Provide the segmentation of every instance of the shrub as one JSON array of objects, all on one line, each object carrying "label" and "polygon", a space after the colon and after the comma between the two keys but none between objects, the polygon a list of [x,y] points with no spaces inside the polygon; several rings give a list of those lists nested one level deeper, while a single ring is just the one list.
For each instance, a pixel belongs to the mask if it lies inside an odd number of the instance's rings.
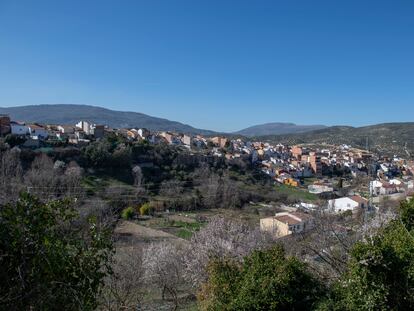
[{"label": "shrub", "polygon": [[319,297],[323,293],[321,284],[309,272],[306,265],[295,258],[286,256],[282,246],[276,246],[270,249],[254,251],[244,259],[243,264],[228,258],[221,259],[216,258],[211,261],[208,267],[208,280],[202,287],[198,297],[201,310],[313,310]]},{"label": "shrub", "polygon": [[129,207],[127,208],[126,208],[122,211],[121,216],[123,219],[127,220],[132,219],[135,213],[134,209],[132,208],[134,207]]},{"label": "shrub", "polygon": [[68,201],[52,201],[44,203],[34,197],[27,194],[22,194],[19,200],[12,204],[0,206],[0,273],[1,277],[0,290],[1,310],[67,310],[71,311],[80,310],[91,311],[96,309],[98,304],[97,298],[102,288],[105,277],[110,274],[111,270],[109,266],[112,250],[112,246],[109,231],[100,229],[91,219],[84,231],[73,227],[75,221],[79,220],[78,215]]},{"label": "shrub", "polygon": [[140,208],[140,214],[141,216],[148,215],[154,215],[154,209],[151,205],[150,203],[147,203],[143,204]]}]

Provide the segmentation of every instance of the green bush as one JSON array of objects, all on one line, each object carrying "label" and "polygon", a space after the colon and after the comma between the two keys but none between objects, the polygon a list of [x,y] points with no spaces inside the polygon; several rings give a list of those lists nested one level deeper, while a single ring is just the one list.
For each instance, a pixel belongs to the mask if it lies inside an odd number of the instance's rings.
[{"label": "green bush", "polygon": [[150,215],[154,215],[154,209],[151,205],[150,203],[147,203],[143,204],[140,208],[140,214],[141,216]]},{"label": "green bush", "polygon": [[243,263],[238,263],[229,258],[221,259],[213,259],[208,266],[208,280],[202,287],[198,296],[201,310],[313,310],[318,300],[323,294],[323,285],[310,274],[307,265],[292,257],[288,257],[281,246],[276,246],[271,249],[253,252],[245,258]]},{"label": "green bush", "polygon": [[74,226],[75,221],[79,222],[79,217],[68,201],[52,201],[45,203],[27,194],[23,194],[17,202],[0,206],[0,273],[1,277],[0,290],[1,310],[67,310],[71,311],[80,310],[91,311],[96,309],[98,304],[97,298],[101,291],[104,280],[111,271],[109,265],[112,252],[112,246],[109,231],[101,230],[91,219],[83,231]]},{"label": "green bush", "polygon": [[127,208],[126,208],[122,211],[121,216],[123,219],[127,220],[132,219],[135,213],[134,209],[132,208],[134,207],[129,207]]}]

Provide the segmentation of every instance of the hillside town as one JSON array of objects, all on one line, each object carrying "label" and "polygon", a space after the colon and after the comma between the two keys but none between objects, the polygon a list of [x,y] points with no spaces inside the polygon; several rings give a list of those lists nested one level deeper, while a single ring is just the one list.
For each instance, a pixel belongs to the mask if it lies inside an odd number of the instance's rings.
[{"label": "hillside town", "polygon": [[165,144],[179,146],[193,153],[200,153],[232,160],[242,159],[249,162],[277,184],[295,188],[317,195],[320,199],[317,203],[301,202],[295,206],[296,212],[289,214],[276,215],[270,219],[263,219],[260,226],[264,230],[272,230],[279,221],[292,228],[280,230],[285,234],[302,231],[313,226],[308,224],[310,215],[304,213],[317,209],[322,209],[335,214],[346,212],[357,213],[362,211],[371,212],[378,210],[384,202],[398,202],[414,194],[414,162],[398,157],[383,157],[365,150],[357,149],[347,145],[301,146],[274,145],[257,141],[250,141],[246,138],[231,139],[223,136],[208,137],[161,131],[153,131],[143,128],[128,128],[114,129],[104,125],[82,120],[75,124],[35,124],[12,120],[6,115],[0,115],[0,132],[2,136],[20,138],[19,147],[32,149],[65,145],[79,147],[85,146],[110,134],[121,136],[131,141],[140,141],[152,144]]}]

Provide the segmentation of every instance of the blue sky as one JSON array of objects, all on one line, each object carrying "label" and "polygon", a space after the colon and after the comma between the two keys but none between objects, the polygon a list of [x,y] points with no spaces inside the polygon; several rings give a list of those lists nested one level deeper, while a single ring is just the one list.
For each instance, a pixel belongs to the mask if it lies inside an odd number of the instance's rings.
[{"label": "blue sky", "polygon": [[414,1],[309,0],[269,1],[160,0],[84,1],[0,0],[0,106],[65,103],[96,105],[118,110],[137,111],[186,123],[202,128],[230,131],[265,122],[293,122],[301,124],[339,124],[360,125],[396,121],[414,121]]}]

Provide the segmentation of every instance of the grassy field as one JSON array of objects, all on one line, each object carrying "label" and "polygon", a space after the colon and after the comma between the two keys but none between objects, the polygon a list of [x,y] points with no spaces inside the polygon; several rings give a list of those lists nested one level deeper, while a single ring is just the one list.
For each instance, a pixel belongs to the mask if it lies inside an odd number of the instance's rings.
[{"label": "grassy field", "polygon": [[276,185],[275,188],[277,192],[283,194],[287,195],[289,199],[293,199],[303,201],[310,202],[314,202],[318,200],[318,196],[314,194],[308,192],[307,190],[296,187],[289,186],[285,185]]},{"label": "grassy field", "polygon": [[199,230],[206,223],[195,220],[196,213],[192,213],[190,214],[183,215],[179,214],[170,214],[158,215],[161,217],[155,217],[148,219],[142,219],[138,220],[138,223],[143,226],[166,232],[180,238],[189,240],[195,232]]}]

